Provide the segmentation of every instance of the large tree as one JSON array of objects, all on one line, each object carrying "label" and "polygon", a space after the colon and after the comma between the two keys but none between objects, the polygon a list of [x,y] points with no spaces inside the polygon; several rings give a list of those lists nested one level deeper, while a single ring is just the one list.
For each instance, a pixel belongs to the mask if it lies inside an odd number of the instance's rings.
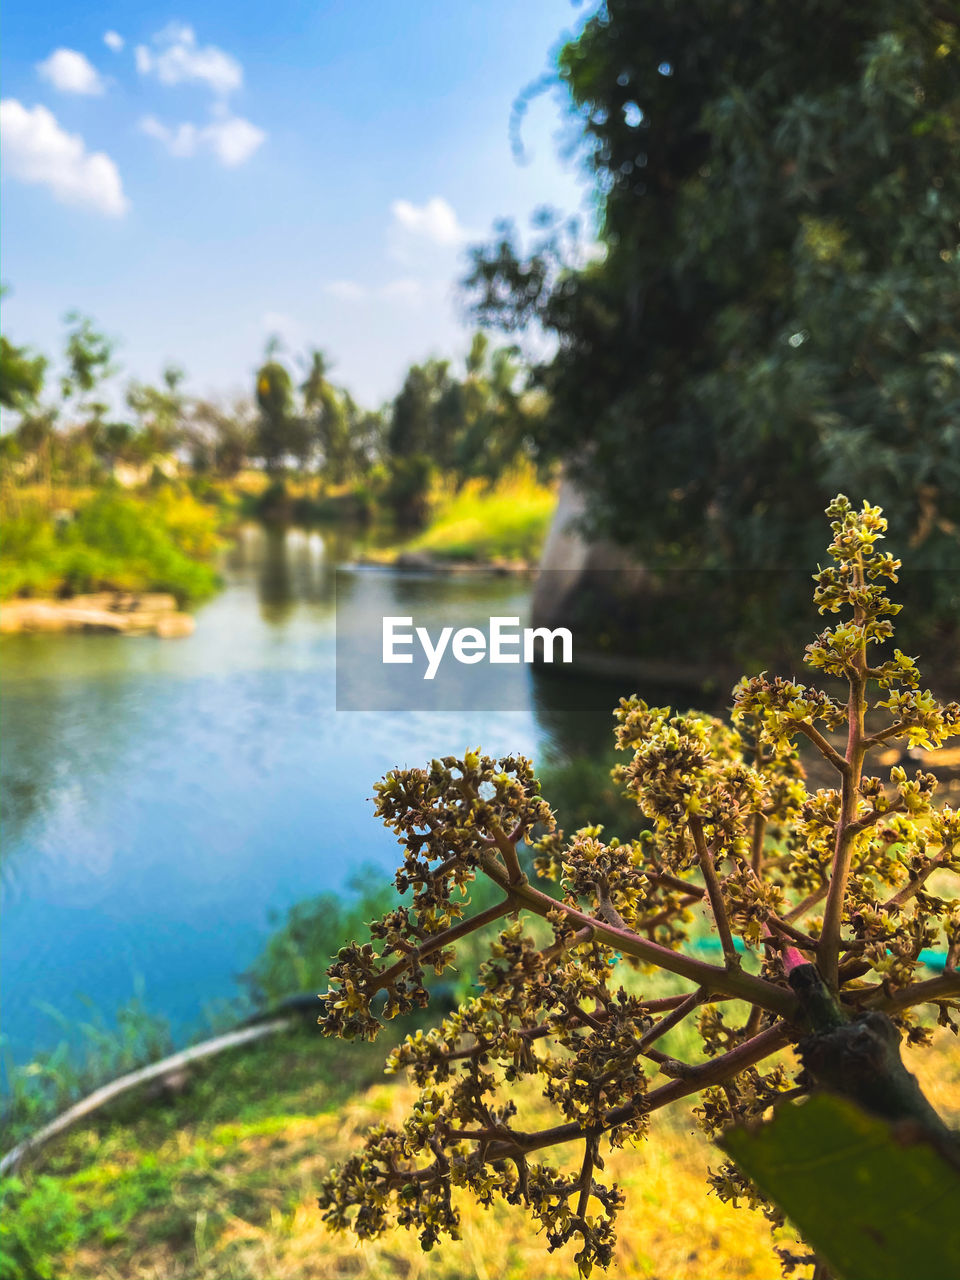
[{"label": "large tree", "polygon": [[281,364],[272,351],[268,350],[267,359],[256,374],[256,397],[259,413],[257,428],[257,447],[269,473],[276,474],[282,470],[285,458],[293,452],[298,443],[298,420],[294,396],[294,387],[289,371]]},{"label": "large tree", "polygon": [[890,504],[912,533],[914,563],[956,562],[960,501],[960,8],[947,0],[607,0],[559,56],[559,74],[578,116],[594,177],[604,258],[577,269],[557,227],[526,250],[507,224],[496,242],[475,251],[470,284],[480,319],[513,330],[537,323],[558,339],[556,354],[537,369],[537,381],[551,393],[540,446],[562,454],[589,495],[595,529],[654,557],[704,564],[805,563],[816,548],[817,513],[837,488]]}]

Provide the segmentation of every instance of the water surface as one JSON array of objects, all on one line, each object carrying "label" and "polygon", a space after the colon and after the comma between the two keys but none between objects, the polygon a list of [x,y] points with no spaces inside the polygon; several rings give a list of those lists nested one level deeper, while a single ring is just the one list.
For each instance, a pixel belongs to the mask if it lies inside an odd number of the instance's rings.
[{"label": "water surface", "polygon": [[[591,685],[591,710],[569,710],[569,684],[530,672],[516,710],[382,713],[335,711],[334,568],[358,549],[342,536],[246,529],[224,565],[225,589],[198,613],[195,635],[183,640],[91,635],[5,637],[2,644],[3,803],[2,916],[3,1032],[16,1061],[58,1042],[63,1030],[40,1006],[50,1004],[72,1019],[89,1017],[85,996],[108,1016],[143,983],[146,1005],[170,1019],[178,1041],[202,1024],[205,1008],[237,993],[236,979],[257,955],[270,931],[272,916],[325,889],[342,890],[354,869],[367,862],[391,873],[397,860],[395,841],[375,820],[369,799],[373,782],[394,765],[412,765],[478,744],[491,753],[522,752],[537,757],[606,740],[613,689]],[[528,583],[472,574],[457,590],[466,610],[527,617]],[[384,592],[384,614],[415,610],[427,623],[443,606],[416,576],[382,573],[364,589]]]}]

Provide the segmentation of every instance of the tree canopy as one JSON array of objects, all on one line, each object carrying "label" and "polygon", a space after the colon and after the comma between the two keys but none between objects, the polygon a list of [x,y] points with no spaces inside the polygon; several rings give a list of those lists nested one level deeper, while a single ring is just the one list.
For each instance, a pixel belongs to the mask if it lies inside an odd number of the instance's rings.
[{"label": "tree canopy", "polygon": [[701,565],[803,563],[817,550],[815,513],[839,486],[894,505],[912,537],[914,564],[955,562],[960,514],[960,165],[960,17],[955,6],[932,0],[800,0],[787,6],[768,0],[607,0],[559,55],[559,78],[569,93],[594,179],[604,258],[573,267],[564,227],[553,224],[525,249],[512,225],[501,223],[496,241],[475,250],[468,285],[480,320],[514,331],[536,323],[557,338],[556,354],[536,369],[536,380],[550,395],[539,438],[541,449],[562,455],[589,496],[594,529],[653,557]]}]

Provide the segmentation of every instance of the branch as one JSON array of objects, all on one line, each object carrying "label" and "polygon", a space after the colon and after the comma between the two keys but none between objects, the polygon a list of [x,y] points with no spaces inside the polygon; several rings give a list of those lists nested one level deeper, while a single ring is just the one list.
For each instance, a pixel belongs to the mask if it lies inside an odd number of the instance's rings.
[{"label": "branch", "polygon": [[708,999],[708,993],[702,988],[686,997],[671,1011],[645,1033],[639,1041],[639,1047],[644,1050],[651,1044],[677,1025],[698,1007]]},{"label": "branch", "polygon": [[796,728],[808,738],[828,761],[842,774],[846,775],[849,771],[849,763],[829,742],[823,734],[811,723],[801,721],[796,723]]},{"label": "branch", "polygon": [[700,867],[703,875],[712,912],[719,936],[727,965],[739,967],[739,960],[733,940],[726,908],[719,879],[717,875],[711,851],[707,847],[701,822],[698,817],[691,815],[688,820],[688,825],[693,837]]},{"label": "branch", "polygon": [[596,940],[635,958],[677,974],[711,990],[758,1004],[768,1011],[788,1019],[795,1013],[796,999],[787,989],[738,969],[729,969],[709,964],[663,946],[629,931],[621,930],[567,904],[557,901],[526,883],[512,886],[507,882],[502,866],[492,856],[480,853],[480,865],[488,877],[508,892],[515,906],[523,905],[545,919],[561,911],[570,921],[582,927],[588,925],[593,927]]},{"label": "branch", "polygon": [[751,865],[755,873],[759,876],[763,865],[763,855],[764,839],[767,820],[763,813],[758,812],[754,816],[753,828],[751,840]]},{"label": "branch", "polygon": [[851,833],[856,834],[868,829],[891,814],[903,812],[907,806],[901,797],[886,810],[881,812],[874,810],[865,816],[850,823],[848,829]]},{"label": "branch", "polygon": [[514,841],[496,824],[493,824],[490,830],[497,847],[502,854],[511,884],[523,882],[526,878],[522,870]]},{"label": "branch", "polygon": [[915,726],[917,722],[902,720],[864,739],[864,748],[869,749],[877,745],[881,745],[889,740],[898,736],[910,728]]},{"label": "branch", "polygon": [[509,897],[491,907],[426,940],[406,953],[403,958],[378,975],[378,985],[372,994],[387,987],[409,967],[415,959],[422,960],[460,938],[483,927],[487,924],[512,912],[516,908]]},{"label": "branch", "polygon": [[[840,814],[837,825],[834,859],[827,894],[822,932],[817,951],[817,964],[821,975],[834,992],[838,989],[839,946],[844,902],[856,834],[855,825],[862,765],[865,753],[864,738],[866,646],[863,640],[848,677],[850,690],[848,704],[848,742],[842,777]],[[854,616],[860,621],[858,609]]]},{"label": "branch", "polygon": [[929,859],[924,867],[913,877],[894,895],[882,904],[882,910],[887,910],[891,908],[901,906],[911,898],[923,885],[932,873],[945,865],[940,857]]},{"label": "branch", "polygon": [[905,1009],[918,1004],[935,1002],[940,998],[960,997],[960,973],[946,971],[937,977],[905,987],[888,995],[881,985],[864,1003],[864,1007],[889,1012]]},{"label": "branch", "polygon": [[600,912],[609,923],[621,930],[626,930],[627,926],[612,902],[608,888],[605,883],[597,886],[597,899]]},{"label": "branch", "polygon": [[786,922],[792,922],[800,918],[814,906],[818,905],[828,893],[828,883],[826,882],[812,892],[796,906],[789,911],[782,919]]},{"label": "branch", "polygon": [[[678,1099],[718,1083],[766,1058],[790,1042],[790,1033],[783,1023],[765,1030],[737,1047],[716,1058],[689,1068],[688,1073],[610,1112],[603,1128],[605,1132],[622,1125],[642,1113],[650,1113]],[[490,1161],[520,1153],[525,1154],[545,1147],[583,1138],[584,1130],[576,1121],[532,1134],[516,1133],[511,1140],[491,1144],[486,1157]]]}]

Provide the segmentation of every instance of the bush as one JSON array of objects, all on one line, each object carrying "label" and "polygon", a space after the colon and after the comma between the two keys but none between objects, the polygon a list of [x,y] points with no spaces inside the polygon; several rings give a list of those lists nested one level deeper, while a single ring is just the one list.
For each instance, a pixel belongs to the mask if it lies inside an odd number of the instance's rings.
[{"label": "bush", "polygon": [[163,487],[148,497],[134,497],[109,488],[80,505],[72,520],[55,521],[51,514],[36,505],[4,520],[4,537],[0,560],[0,597],[7,598],[18,595],[70,595],[98,590],[163,591],[173,593],[180,603],[201,601],[215,592],[219,578],[209,563],[219,544],[216,513],[188,494]]},{"label": "bush", "polygon": [[556,493],[553,487],[539,483],[531,471],[520,470],[504,475],[493,485],[481,480],[471,480],[458,489],[441,493],[436,502],[429,528],[411,543],[408,549],[423,552],[437,558],[483,562],[501,559],[534,562],[538,558],[556,506]]}]

